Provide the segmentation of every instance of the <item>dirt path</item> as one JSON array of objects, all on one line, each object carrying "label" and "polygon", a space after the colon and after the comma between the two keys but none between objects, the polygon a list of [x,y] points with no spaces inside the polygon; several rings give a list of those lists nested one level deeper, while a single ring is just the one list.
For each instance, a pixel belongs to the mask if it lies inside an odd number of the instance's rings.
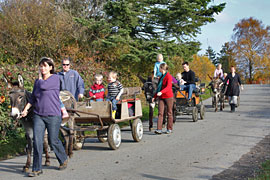
[{"label": "dirt path", "polygon": [[[83,149],[75,152],[74,157],[69,160],[68,168],[64,172],[56,170],[58,164],[56,159],[52,159],[52,167],[44,167],[44,174],[36,179],[44,179],[52,178],[57,180],[68,179],[96,179],[100,180],[139,179],[158,179],[173,180],[175,179],[188,180],[206,179],[228,177],[233,170],[237,169],[235,165],[239,163],[243,166],[249,166],[251,161],[246,161],[243,165],[241,160],[244,154],[260,151],[255,148],[255,151],[251,149],[262,140],[270,131],[270,86],[258,86],[251,85],[245,86],[245,90],[241,93],[241,104],[236,113],[230,113],[227,105],[224,111],[215,113],[211,106],[211,100],[204,101],[207,107],[206,118],[195,123],[191,121],[191,116],[180,116],[174,126],[174,132],[170,135],[156,135],[152,132],[148,132],[147,121],[145,124],[145,133],[142,142],[138,143],[133,142],[130,131],[122,130],[122,144],[119,150],[115,151],[109,150],[108,145],[100,143],[95,139],[88,139]],[[9,180],[25,179],[26,175],[20,172],[25,161],[25,156],[24,156],[0,162],[0,179]],[[238,177],[236,173],[233,177]]]}]

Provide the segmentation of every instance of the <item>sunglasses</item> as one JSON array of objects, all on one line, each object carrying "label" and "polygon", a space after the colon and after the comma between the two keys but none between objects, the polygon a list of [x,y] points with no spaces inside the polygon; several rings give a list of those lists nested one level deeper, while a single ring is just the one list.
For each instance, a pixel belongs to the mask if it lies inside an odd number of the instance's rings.
[{"label": "sunglasses", "polygon": [[64,66],[69,66],[71,64],[61,64]]}]

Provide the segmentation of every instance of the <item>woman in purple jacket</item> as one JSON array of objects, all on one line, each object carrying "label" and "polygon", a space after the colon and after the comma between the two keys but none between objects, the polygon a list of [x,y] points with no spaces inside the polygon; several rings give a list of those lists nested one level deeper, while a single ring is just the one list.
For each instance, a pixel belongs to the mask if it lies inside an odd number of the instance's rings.
[{"label": "woman in purple jacket", "polygon": [[48,137],[49,143],[54,151],[58,161],[60,163],[59,170],[64,170],[67,166],[67,156],[65,152],[64,148],[61,142],[58,137],[60,127],[61,123],[61,114],[59,94],[60,92],[60,80],[58,75],[54,74],[54,64],[52,59],[44,57],[39,63],[39,78],[35,81],[31,99],[29,103],[25,107],[22,116],[26,116],[31,106],[33,106],[34,110],[33,123],[33,128],[34,138],[33,136],[34,143],[34,147],[33,162],[32,173],[28,173],[30,177],[36,176],[42,174],[42,162],[43,144],[45,129],[47,129],[48,133]]}]

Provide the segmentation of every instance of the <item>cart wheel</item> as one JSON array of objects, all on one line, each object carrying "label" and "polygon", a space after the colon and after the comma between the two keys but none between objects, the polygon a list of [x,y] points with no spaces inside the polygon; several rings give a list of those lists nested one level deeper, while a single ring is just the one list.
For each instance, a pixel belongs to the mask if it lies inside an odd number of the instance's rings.
[{"label": "cart wheel", "polygon": [[198,108],[197,107],[193,107],[192,112],[192,116],[193,122],[197,122],[198,120]]},{"label": "cart wheel", "polygon": [[202,103],[200,107],[200,119],[203,120],[205,116],[205,107]]},{"label": "cart wheel", "polygon": [[121,144],[121,132],[120,128],[118,124],[112,124],[109,126],[108,133],[108,143],[111,149],[115,150],[119,148]]},{"label": "cart wheel", "polygon": [[137,142],[141,141],[141,140],[143,136],[143,125],[141,120],[139,119],[135,119],[132,124],[132,136],[135,142]]},{"label": "cart wheel", "polygon": [[108,141],[107,134],[107,130],[97,130],[97,134],[98,140],[103,143],[104,143]]}]

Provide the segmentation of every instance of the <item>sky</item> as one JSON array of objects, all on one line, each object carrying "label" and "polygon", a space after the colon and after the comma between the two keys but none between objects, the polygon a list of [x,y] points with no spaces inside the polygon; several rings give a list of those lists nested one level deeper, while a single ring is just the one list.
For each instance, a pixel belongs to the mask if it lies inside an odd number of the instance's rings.
[{"label": "sky", "polygon": [[226,4],[225,9],[219,14],[215,16],[216,22],[211,23],[206,25],[201,28],[201,34],[198,35],[196,39],[202,43],[201,48],[202,49],[198,54],[204,54],[208,46],[211,46],[216,53],[220,52],[221,49],[225,42],[228,42],[232,40],[231,38],[233,34],[233,29],[235,25],[242,19],[252,17],[256,19],[261,21],[266,26],[270,26],[270,0],[213,0],[213,4],[219,4],[225,2]]}]

